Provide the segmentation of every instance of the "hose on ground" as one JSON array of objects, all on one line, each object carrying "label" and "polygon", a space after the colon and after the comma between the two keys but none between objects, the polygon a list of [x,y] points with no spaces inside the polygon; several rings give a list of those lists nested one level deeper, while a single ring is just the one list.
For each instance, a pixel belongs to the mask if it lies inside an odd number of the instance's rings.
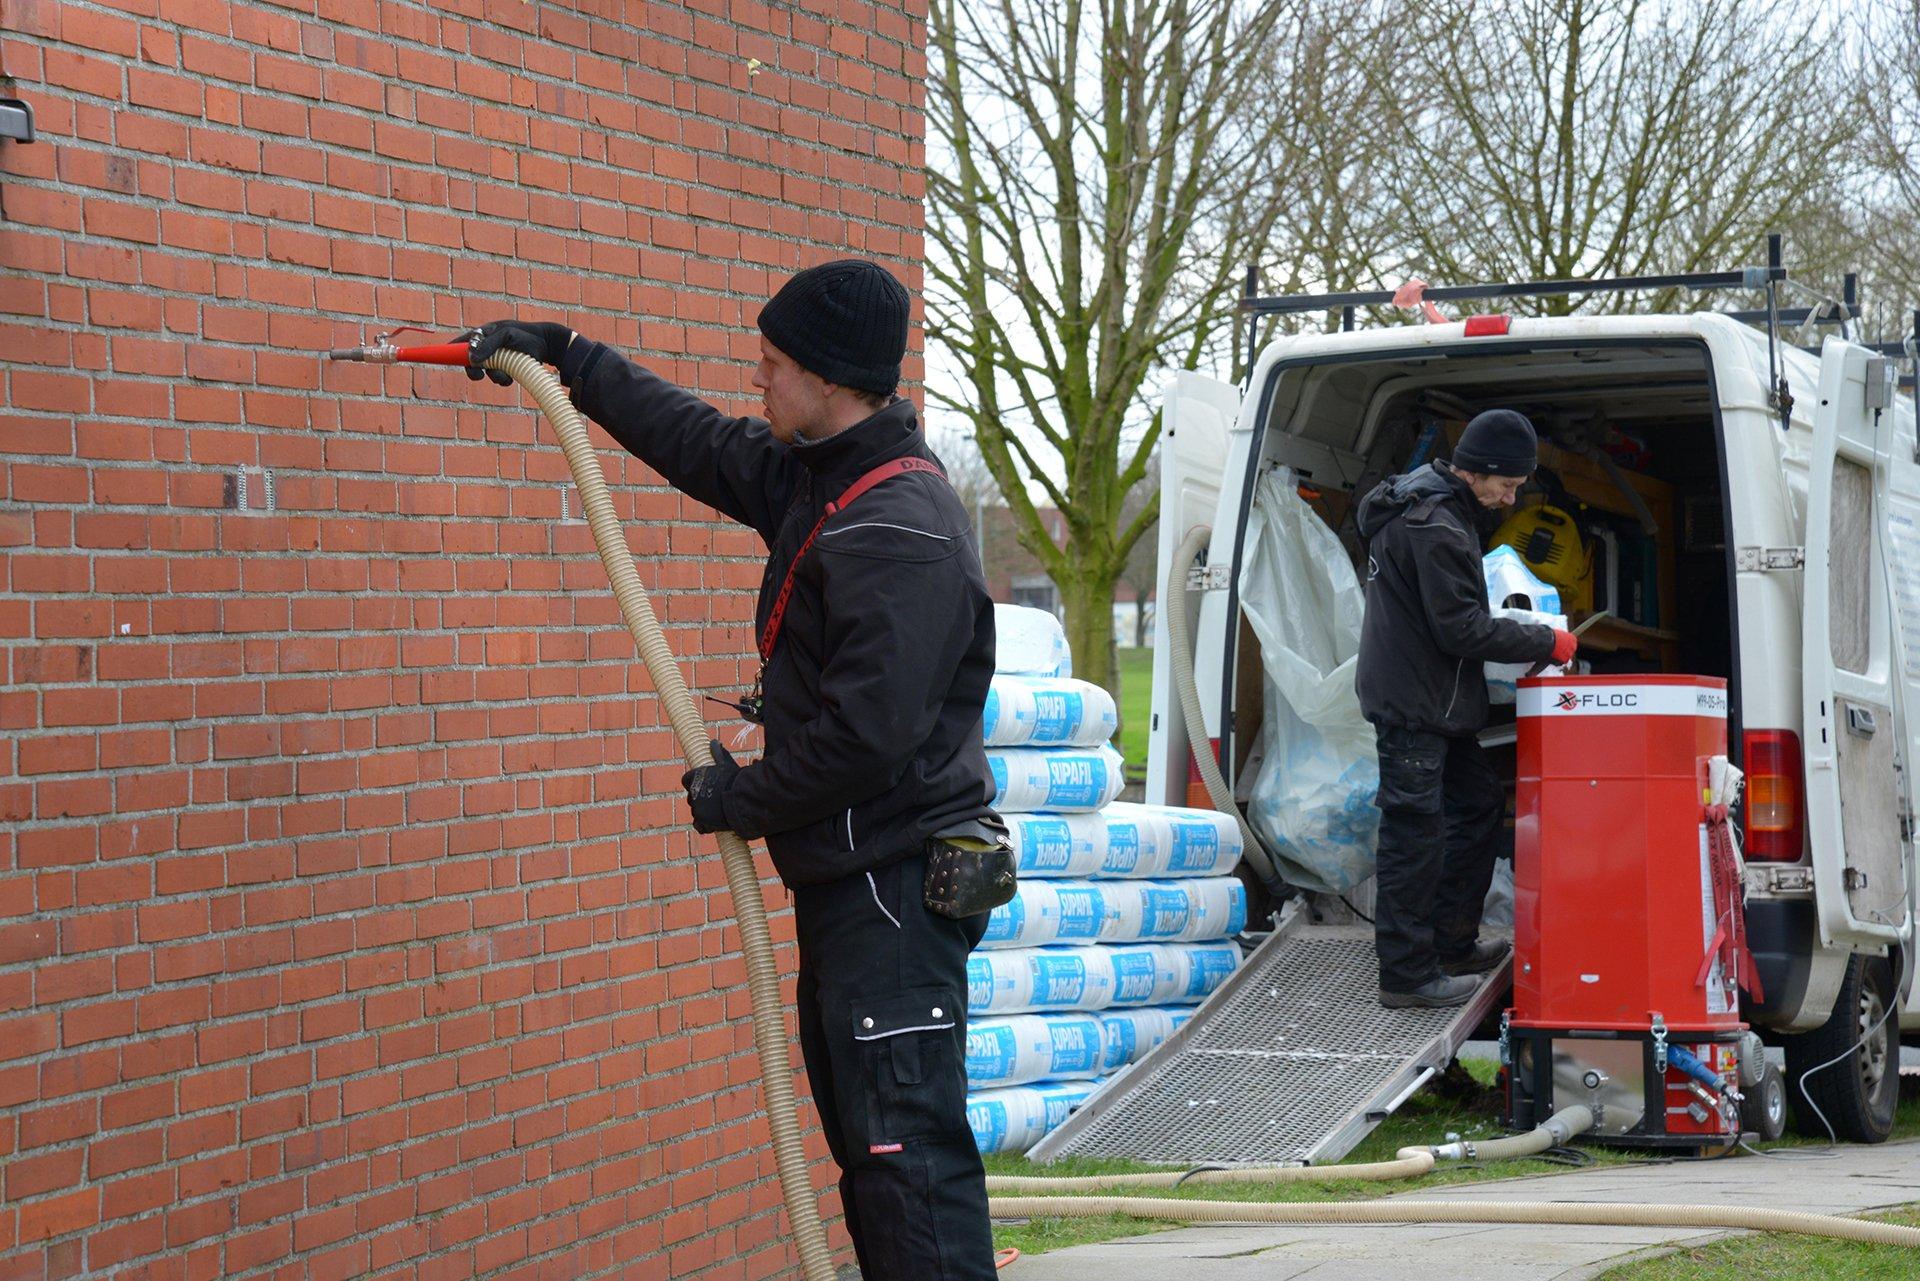
[{"label": "hose on ground", "polygon": [[1455,1141],[1436,1147],[1404,1147],[1392,1161],[1321,1166],[1252,1167],[1185,1172],[1169,1171],[1058,1178],[1019,1176],[989,1177],[990,1213],[996,1219],[1127,1217],[1185,1223],[1290,1223],[1339,1224],[1470,1223],[1645,1226],[1785,1232],[1868,1243],[1920,1248],[1920,1229],[1820,1214],[1745,1207],[1619,1203],[1367,1200],[1344,1202],[1246,1202],[1130,1196],[1058,1196],[1045,1193],[1218,1184],[1410,1179],[1427,1174],[1443,1159],[1516,1159],[1543,1153],[1592,1128],[1595,1118],[1588,1107],[1574,1104],[1525,1134],[1480,1142]]},{"label": "hose on ground", "polygon": [[1592,1111],[1583,1104],[1563,1109],[1528,1133],[1477,1144],[1449,1144],[1438,1148],[1419,1146],[1401,1147],[1394,1160],[1346,1165],[1241,1167],[1191,1171],[1167,1171],[1051,1178],[1044,1176],[991,1176],[986,1180],[989,1193],[1035,1193],[1226,1184],[1343,1180],[1378,1181],[1417,1178],[1433,1170],[1440,1159],[1515,1158],[1541,1153],[1592,1127]]},{"label": "hose on ground", "polygon": [[[826,1242],[801,1143],[783,1007],[758,874],[746,842],[730,831],[717,834],[747,966],[754,1036],[781,1191],[806,1281],[834,1281],[835,1271]],[[537,360],[520,352],[502,351],[487,359],[486,367],[506,373],[531,395],[555,430],[579,492],[591,531],[623,616],[664,706],[689,767],[712,763],[708,735],[638,577],[585,425],[559,380]]]},{"label": "hose on ground", "polygon": [[[1089,1218],[1113,1215],[1187,1223],[1268,1223],[1363,1224],[1447,1223],[1639,1226],[1782,1232],[1920,1249],[1920,1229],[1821,1214],[1743,1207],[1617,1203],[1367,1200],[1343,1202],[1229,1202],[1120,1196],[1075,1198],[1023,1197],[995,1199],[990,1206],[995,1218]],[[1339,1167],[1322,1167],[1322,1177]]]},{"label": "hose on ground", "polygon": [[1205,722],[1198,694],[1187,616],[1187,574],[1211,536],[1211,526],[1198,526],[1189,532],[1175,553],[1167,582],[1159,596],[1166,614],[1174,680],[1189,743],[1207,793],[1216,811],[1232,816],[1240,829],[1245,855],[1269,890],[1279,897],[1283,884],[1269,855],[1235,803],[1214,753],[1206,741]]}]

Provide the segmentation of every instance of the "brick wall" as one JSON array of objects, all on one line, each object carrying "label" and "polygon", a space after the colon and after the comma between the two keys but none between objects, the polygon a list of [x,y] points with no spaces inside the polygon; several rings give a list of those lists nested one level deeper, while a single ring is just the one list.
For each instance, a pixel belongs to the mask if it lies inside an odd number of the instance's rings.
[{"label": "brick wall", "polygon": [[[712,844],[683,830],[676,753],[574,507],[563,509],[564,462],[518,394],[447,371],[326,365],[316,351],[360,341],[376,321],[445,331],[507,313],[566,319],[715,398],[747,409],[757,304],[795,268],[852,250],[888,260],[919,291],[922,32],[920,0],[669,4],[526,0],[0,1],[0,70],[38,112],[39,141],[0,144],[0,677],[0,1277],[770,1276],[788,1267],[730,907]],[[642,574],[697,686],[744,683],[759,542],[678,495],[600,438]]]}]

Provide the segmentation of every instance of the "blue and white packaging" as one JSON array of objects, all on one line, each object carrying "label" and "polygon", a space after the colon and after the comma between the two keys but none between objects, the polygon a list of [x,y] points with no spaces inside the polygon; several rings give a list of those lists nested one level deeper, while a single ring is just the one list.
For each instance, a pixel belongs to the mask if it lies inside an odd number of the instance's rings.
[{"label": "blue and white packaging", "polygon": [[1061,814],[1038,813],[1004,815],[1020,878],[1071,878],[1099,875],[1105,858],[1108,826],[1104,815],[1116,806],[1099,813]]},{"label": "blue and white packaging", "polygon": [[1007,1014],[1043,1010],[1099,1010],[1113,1003],[1114,970],[1109,948],[1069,946],[979,950],[968,957],[968,1015]]},{"label": "blue and white packaging", "polygon": [[1231,876],[1163,881],[1127,881],[1107,885],[1107,900],[1110,912],[1105,941],[1122,942],[1151,941],[1200,941],[1226,938],[1246,928],[1246,899],[1244,885]]},{"label": "blue and white packaging", "polygon": [[1094,813],[1058,814],[1041,812],[1006,816],[1021,878],[1118,878],[1203,877],[1230,873],[1243,856],[1244,844],[1238,823],[1229,815],[1195,808],[1147,805],[1114,801]]},{"label": "blue and white packaging", "polygon": [[993,748],[986,753],[995,788],[991,803],[1000,813],[1053,812],[1091,812],[1111,803],[1124,785],[1121,756],[1108,745],[1091,748]]},{"label": "blue and white packaging", "polygon": [[1116,945],[1096,949],[1107,954],[1113,970],[1114,990],[1110,1005],[1120,1007],[1196,1004],[1221,985],[1240,965],[1240,949],[1231,942],[1215,943],[1195,943]]},{"label": "blue and white packaging", "polygon": [[1019,605],[995,604],[995,672],[1065,677],[1072,676],[1071,654],[1060,620],[1051,612]]},{"label": "blue and white packaging", "polygon": [[1008,902],[992,909],[985,933],[977,947],[990,949],[1038,946],[1054,942],[1059,936],[1061,924],[1060,902],[1054,883],[1043,880],[1022,880],[1018,882],[1015,896]]},{"label": "blue and white packaging", "polygon": [[988,1090],[967,1096],[967,1119],[981,1153],[1009,1152],[1024,1153],[1061,1124],[1098,1089],[1098,1081],[1066,1081]]},{"label": "blue and white packaging", "polygon": [[1109,1073],[1140,1060],[1166,1040],[1192,1017],[1193,1007],[1146,1007],[1142,1008],[1110,1010],[1099,1015],[1103,1038],[1103,1070]]},{"label": "blue and white packaging", "polygon": [[972,1020],[967,1028],[966,1069],[969,1088],[975,1090],[1047,1080],[1088,1079],[1101,1075],[1108,1056],[1107,1029],[1101,1016],[1090,1013],[1026,1014]]},{"label": "blue and white packaging", "polygon": [[1112,696],[1101,686],[1068,678],[996,673],[991,682],[983,714],[983,739],[988,746],[1095,746],[1107,742],[1117,731],[1117,712]]},{"label": "blue and white packaging", "polygon": [[[1503,544],[1483,557],[1483,570],[1491,614],[1499,618],[1565,630],[1567,625],[1558,589],[1535,576],[1514,548]],[[1484,665],[1490,703],[1511,705],[1516,699],[1516,681],[1532,670],[1534,664],[1488,662]],[[1549,664],[1540,674],[1551,676],[1564,675],[1565,668]]]}]

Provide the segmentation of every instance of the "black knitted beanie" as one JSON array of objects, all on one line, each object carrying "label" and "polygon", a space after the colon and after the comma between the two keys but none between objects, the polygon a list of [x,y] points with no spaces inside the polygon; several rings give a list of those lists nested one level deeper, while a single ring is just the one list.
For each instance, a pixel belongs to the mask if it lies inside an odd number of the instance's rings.
[{"label": "black knitted beanie", "polygon": [[821,264],[795,274],[761,310],[757,325],[766,339],[804,368],[832,383],[880,393],[892,393],[899,383],[909,324],[909,295],[903,285],[883,267],[867,260],[849,259]]},{"label": "black knitted beanie", "polygon": [[1521,413],[1506,408],[1483,411],[1469,421],[1452,455],[1452,464],[1458,470],[1505,477],[1525,477],[1531,475],[1537,465],[1537,437],[1531,422]]}]

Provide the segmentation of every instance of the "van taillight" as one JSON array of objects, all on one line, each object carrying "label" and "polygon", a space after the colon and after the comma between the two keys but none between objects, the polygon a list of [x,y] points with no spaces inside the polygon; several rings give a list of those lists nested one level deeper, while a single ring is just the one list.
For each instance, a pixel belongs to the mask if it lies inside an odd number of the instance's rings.
[{"label": "van taillight", "polygon": [[1463,337],[1504,336],[1509,333],[1512,317],[1504,314],[1477,314],[1466,318],[1464,322]]},{"label": "van taillight", "polygon": [[1801,857],[1804,841],[1803,774],[1801,747],[1797,735],[1784,729],[1747,730],[1743,737],[1745,774],[1745,857],[1769,861],[1796,861]]},{"label": "van taillight", "polygon": [[[1189,807],[1209,810],[1213,809],[1213,803],[1200,772],[1195,755],[1190,747],[1189,756],[1189,775],[1187,783],[1185,804]],[[1219,738],[1209,738],[1208,743],[1210,752],[1217,762],[1219,755]]]}]

